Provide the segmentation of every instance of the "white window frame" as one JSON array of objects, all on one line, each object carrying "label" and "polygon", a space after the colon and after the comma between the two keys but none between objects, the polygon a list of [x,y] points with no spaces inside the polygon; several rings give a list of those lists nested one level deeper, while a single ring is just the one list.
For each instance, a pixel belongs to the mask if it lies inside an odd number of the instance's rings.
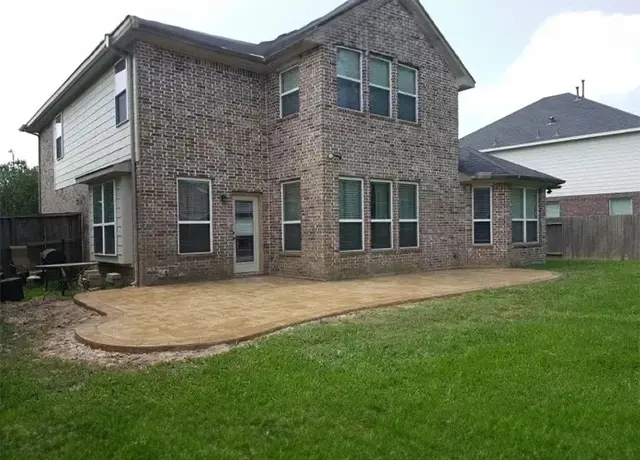
[{"label": "white window frame", "polygon": [[[405,219],[399,218],[399,223],[415,223],[416,227],[416,246],[401,246],[398,240],[398,245],[400,249],[411,249],[420,247],[420,229],[419,225],[420,209],[420,204],[419,197],[420,199],[419,183],[415,182],[403,181],[399,181],[399,185],[402,184],[411,185],[415,186],[416,194],[416,219]],[[399,199],[399,192],[400,188],[398,185],[398,199]]]},{"label": "white window frame", "polygon": [[[213,199],[212,194],[212,184],[210,179],[183,177],[178,177],[176,180],[176,187],[177,233],[177,245],[178,255],[183,255],[187,256],[196,255],[209,254],[213,253],[213,210],[212,203]],[[179,182],[181,181],[196,182],[207,182],[209,190],[209,221],[180,221],[180,215]],[[209,225],[210,230],[209,234],[210,250],[203,252],[192,252],[182,253],[180,250],[180,224],[185,225]]]},{"label": "white window frame", "polygon": [[[92,194],[96,192],[96,188],[100,187],[101,198],[100,196],[101,210],[101,223],[94,223],[92,218],[92,229],[96,227],[101,227],[102,231],[102,252],[95,252],[95,240],[93,242],[92,248],[95,256],[106,256],[110,257],[117,256],[118,251],[117,244],[117,224],[116,226],[117,216],[116,214],[117,210],[117,193],[115,181],[109,181],[92,187]],[[113,222],[105,222],[105,209],[104,188],[106,184],[113,184]],[[114,253],[108,253],[104,252],[106,247],[106,233],[105,228],[112,225],[114,229]],[[93,198],[91,203],[92,209],[92,213],[96,211],[93,208]],[[92,232],[92,238],[94,238]]]},{"label": "white window frame", "polygon": [[419,101],[418,97],[419,79],[419,69],[406,65],[398,64],[398,76],[401,68],[405,68],[411,70],[415,73],[415,94],[412,94],[400,91],[398,87],[398,93],[403,95],[413,97],[415,100],[415,121],[405,120],[399,118],[399,111],[398,114],[398,120],[405,121],[411,123],[419,123]]},{"label": "white window frame", "polygon": [[[54,119],[53,129],[54,143],[54,157],[56,161],[61,161],[64,157],[64,129],[63,114],[59,113]],[[61,141],[60,143],[61,147],[60,157],[59,155],[58,157],[57,140],[59,136]],[[57,129],[58,121],[58,117],[60,120],[60,135],[58,136]]]},{"label": "white window frame", "polygon": [[[493,244],[493,225],[492,221],[493,213],[493,187],[489,185],[487,186],[472,186],[472,204],[471,208],[472,218],[472,244],[475,246],[487,246]],[[475,219],[475,189],[485,189],[488,188],[489,190],[489,219]],[[475,222],[489,222],[490,226],[490,241],[487,243],[475,243]]]},{"label": "white window frame", "polygon": [[[297,253],[302,251],[300,250],[289,250],[285,249],[285,225],[290,224],[297,224],[301,226],[301,220],[293,220],[285,221],[285,204],[284,197],[285,199],[284,190],[285,185],[289,184],[298,183],[300,188],[300,179],[286,181],[281,183],[281,223],[282,221],[281,230],[282,236],[281,247],[283,252],[290,252]],[[301,197],[301,190],[299,187],[300,195]]]},{"label": "white window frame", "polygon": [[[359,181],[361,184],[361,219],[339,219],[339,224],[344,223],[361,223],[361,249],[344,250],[340,249],[338,244],[339,253],[340,252],[346,253],[351,252],[359,252],[364,251],[365,246],[365,242],[364,219],[364,179],[360,178],[339,176],[338,181]],[[338,208],[340,207],[339,200],[339,195],[338,198]],[[339,236],[340,229],[338,225],[338,234]],[[339,184],[338,189],[339,191]]]},{"label": "white window frame", "polygon": [[[558,218],[562,217],[561,208],[561,206],[559,202],[547,202],[547,207],[545,211],[545,216],[548,218]],[[558,216],[556,217],[550,217],[548,212],[549,206],[557,206],[558,210]]]},{"label": "white window frame", "polygon": [[[392,82],[392,61],[388,59],[375,55],[369,55],[369,87],[372,87],[388,91],[389,111],[387,115],[375,114],[371,112],[371,91],[369,91],[369,112],[374,115],[379,116],[390,118],[393,116],[392,95],[391,80]],[[371,83],[371,74],[370,70],[371,68],[370,61],[373,60],[377,60],[382,61],[387,63],[389,76],[388,81],[388,87],[385,87]]]},{"label": "white window frame", "polygon": [[[355,49],[342,46],[338,46],[336,49],[336,74],[338,79],[342,79],[359,83],[360,85],[360,109],[358,110],[345,107],[337,106],[340,108],[346,110],[351,110],[357,112],[364,112],[363,95],[363,80],[364,66],[363,51]],[[345,76],[341,76],[338,71],[338,51],[341,49],[359,53],[360,71],[360,80],[355,79]]]},{"label": "white window frame", "polygon": [[[633,215],[633,205],[634,207],[633,199],[630,197],[615,197],[617,198],[612,198],[607,201],[609,201],[608,206],[609,204],[609,215],[612,216],[618,216]],[[628,214],[612,214],[612,202],[616,201],[617,200],[627,200],[630,202],[631,206],[631,212]]]},{"label": "white window frame", "polygon": [[[299,82],[297,87],[288,91],[283,92],[283,75],[288,72],[292,70],[297,68],[300,77],[300,69],[299,65],[295,65],[284,70],[279,74],[279,82],[280,104],[280,118],[283,118],[283,97],[293,93],[300,90]],[[300,112],[298,108],[298,112],[293,113],[286,116],[291,116],[295,114]]]},{"label": "white window frame", "polygon": [[[540,198],[538,189],[521,187],[513,187],[513,190],[521,190],[523,195],[523,218],[514,218],[512,215],[512,222],[523,222],[523,242],[513,242],[513,234],[512,237],[512,244],[519,245],[535,244],[539,243],[540,237],[540,226],[539,222],[540,206]],[[527,202],[526,191],[528,190],[532,190],[536,192],[536,219],[527,218]],[[536,221],[536,241],[527,241],[527,222],[533,222]]]},{"label": "white window frame", "polygon": [[[114,64],[113,68],[114,70],[114,118],[116,122],[116,128],[124,124],[129,121],[130,112],[129,103],[129,92],[128,69],[128,62],[127,58],[122,58]],[[117,120],[117,103],[118,97],[123,93],[125,93],[126,118],[125,118],[119,122]],[[125,88],[118,92],[117,83],[117,75],[121,72],[125,73],[124,74]],[[122,62],[124,62],[125,68],[121,71],[116,73],[116,67]]]},{"label": "white window frame", "polygon": [[372,248],[372,230],[370,227],[370,238],[369,245],[372,251],[382,251],[392,249],[394,248],[393,217],[393,182],[389,180],[376,179],[372,179],[370,182],[370,187],[369,192],[370,198],[370,203],[369,208],[371,213],[372,208],[373,196],[371,192],[372,189],[371,184],[376,183],[382,183],[389,184],[390,218],[386,219],[375,219],[371,216],[370,222],[371,224],[376,223],[388,223],[390,227],[390,246],[385,248]]}]

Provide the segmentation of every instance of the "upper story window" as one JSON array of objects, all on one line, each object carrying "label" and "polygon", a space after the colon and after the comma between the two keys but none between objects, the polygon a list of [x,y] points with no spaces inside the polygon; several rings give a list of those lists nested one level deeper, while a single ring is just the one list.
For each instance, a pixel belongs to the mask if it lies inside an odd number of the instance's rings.
[{"label": "upper story window", "polygon": [[114,65],[115,81],[115,108],[116,126],[128,120],[128,113],[127,88],[128,84],[127,80],[126,59],[122,59]]},{"label": "upper story window", "polygon": [[517,243],[534,243],[538,241],[538,192],[536,189],[516,188],[512,189],[511,203],[512,225],[512,242]]},{"label": "upper story window", "polygon": [[360,111],[362,110],[362,52],[343,48],[337,48],[337,72],[338,94],[338,106],[344,108]]},{"label": "upper story window", "polygon": [[295,67],[280,73],[280,109],[281,117],[285,117],[299,112],[299,107],[300,103],[299,96],[299,86],[300,76],[298,67]]},{"label": "upper story window", "polygon": [[473,193],[472,197],[473,229],[473,244],[491,244],[492,240],[492,187],[474,187],[472,191]]},{"label": "upper story window", "polygon": [[613,216],[614,215],[633,215],[633,203],[631,198],[615,198],[609,200],[609,214]]},{"label": "upper story window", "polygon": [[391,117],[391,64],[388,60],[376,57],[370,57],[369,62],[369,88],[370,112],[374,114]]},{"label": "upper story window", "polygon": [[64,146],[63,141],[63,130],[62,113],[56,116],[54,124],[54,142],[55,156],[57,160],[60,160],[64,154],[63,150]]},{"label": "upper story window", "polygon": [[398,65],[398,119],[414,122],[417,122],[418,107],[417,102],[417,91],[418,73],[417,69],[402,65]]}]

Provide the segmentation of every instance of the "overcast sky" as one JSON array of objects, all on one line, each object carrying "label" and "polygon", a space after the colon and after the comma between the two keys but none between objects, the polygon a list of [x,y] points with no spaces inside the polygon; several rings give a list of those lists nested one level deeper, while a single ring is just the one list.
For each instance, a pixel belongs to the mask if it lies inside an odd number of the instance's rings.
[{"label": "overcast sky", "polygon": [[[582,77],[586,79],[586,96],[640,115],[640,0],[538,0],[531,2],[508,0],[423,0],[424,6],[477,81],[476,88],[463,92],[460,97],[460,134],[464,135],[544,96],[573,91]],[[111,0],[107,3],[70,0],[4,2],[0,8],[0,54],[3,63],[0,75],[0,163],[10,160],[9,149],[13,149],[17,158],[25,159],[32,165],[37,164],[37,144],[34,136],[17,131],[95,47],[127,14],[131,14],[209,33],[252,42],[272,39],[280,34],[300,27],[340,5],[343,0]]]}]

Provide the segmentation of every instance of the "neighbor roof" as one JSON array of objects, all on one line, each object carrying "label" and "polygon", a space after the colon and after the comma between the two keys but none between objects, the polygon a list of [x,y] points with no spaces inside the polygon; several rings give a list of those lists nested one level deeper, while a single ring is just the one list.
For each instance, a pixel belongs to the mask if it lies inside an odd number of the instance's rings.
[{"label": "neighbor roof", "polygon": [[[62,108],[115,60],[120,58],[117,52],[130,46],[138,40],[158,44],[165,47],[174,47],[181,52],[212,59],[221,59],[230,60],[235,65],[259,72],[272,71],[288,59],[320,44],[313,41],[313,33],[321,26],[368,0],[349,0],[324,16],[313,21],[300,29],[282,35],[271,41],[262,42],[257,44],[235,40],[132,16],[127,16],[120,25],[99,44],[96,48],[26,124],[21,127],[22,131],[36,133],[58,113]],[[456,80],[457,87],[460,91],[475,87],[475,82],[473,78],[418,0],[398,0],[414,18],[422,31],[445,60]]]},{"label": "neighbor roof", "polygon": [[636,128],[640,128],[640,117],[589,99],[579,98],[574,94],[565,93],[544,98],[480,129],[460,139],[460,145],[482,150],[581,136],[612,132]]},{"label": "neighbor roof", "polygon": [[530,180],[542,183],[553,188],[558,187],[566,181],[552,176],[523,166],[468,147],[461,147],[459,153],[458,171],[474,179],[481,179],[490,180],[495,179],[518,180]]}]

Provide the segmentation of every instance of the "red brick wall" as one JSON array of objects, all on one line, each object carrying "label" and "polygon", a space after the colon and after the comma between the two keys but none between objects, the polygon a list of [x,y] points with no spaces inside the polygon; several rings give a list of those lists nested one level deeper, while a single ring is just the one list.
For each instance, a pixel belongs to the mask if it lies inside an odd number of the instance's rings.
[{"label": "red brick wall", "polygon": [[633,203],[633,211],[634,215],[640,215],[640,191],[636,192],[608,194],[587,195],[560,197],[556,197],[552,194],[546,199],[550,203],[559,203],[561,210],[561,217],[580,217],[598,215],[609,215],[609,200],[613,198],[631,198]]}]

